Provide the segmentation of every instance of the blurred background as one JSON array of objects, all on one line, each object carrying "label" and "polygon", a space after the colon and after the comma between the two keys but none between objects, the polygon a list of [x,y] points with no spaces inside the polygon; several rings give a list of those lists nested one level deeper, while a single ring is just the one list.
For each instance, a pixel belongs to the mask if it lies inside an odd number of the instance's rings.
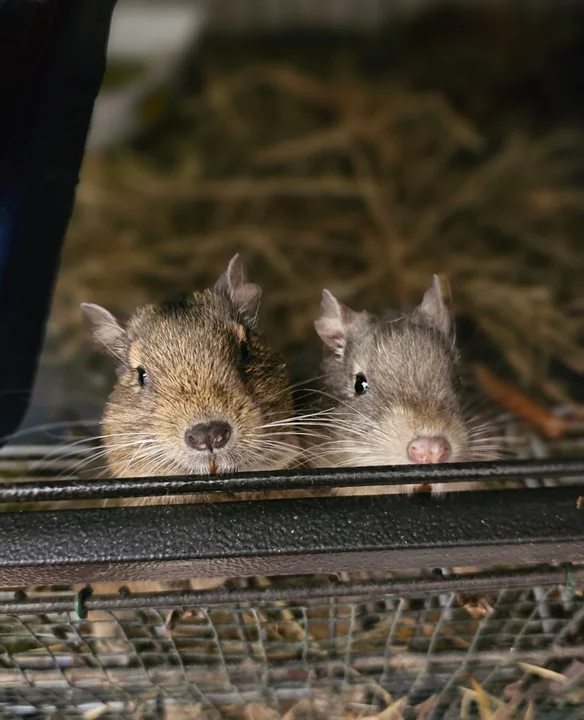
[{"label": "blurred background", "polygon": [[96,301],[123,317],[139,304],[212,284],[235,251],[244,253],[251,278],[263,286],[262,326],[272,343],[287,355],[296,378],[316,376],[321,350],[312,324],[325,286],[357,309],[417,304],[434,271],[446,273],[451,283],[460,341],[468,357],[485,362],[503,381],[549,408],[560,406],[578,415],[584,405],[584,294],[583,193],[584,163],[584,27],[582,11],[571,4],[535,2],[441,2],[371,0],[119,0],[112,26],[106,75],[97,104],[49,323],[39,377],[26,425],[83,423],[98,418],[111,384],[112,367],[91,349],[78,304]]}]

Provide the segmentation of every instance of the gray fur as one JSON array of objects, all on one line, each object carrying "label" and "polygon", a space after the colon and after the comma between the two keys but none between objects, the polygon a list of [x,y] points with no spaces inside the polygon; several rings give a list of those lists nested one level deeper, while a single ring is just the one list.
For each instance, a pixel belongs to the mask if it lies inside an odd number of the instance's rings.
[{"label": "gray fur", "polygon": [[[407,446],[417,436],[441,436],[447,439],[452,449],[451,461],[490,459],[492,454],[486,452],[480,428],[469,418],[467,404],[461,394],[461,369],[459,353],[455,345],[452,318],[443,297],[438,277],[434,275],[432,283],[419,306],[411,313],[386,312],[381,315],[351,311],[325,290],[320,315],[314,325],[325,345],[323,365],[325,395],[333,405],[334,412],[326,422],[329,437],[317,450],[322,454],[318,464],[328,466],[356,466],[408,464]],[[369,389],[362,396],[355,393],[355,380],[358,373],[365,375]]]}]

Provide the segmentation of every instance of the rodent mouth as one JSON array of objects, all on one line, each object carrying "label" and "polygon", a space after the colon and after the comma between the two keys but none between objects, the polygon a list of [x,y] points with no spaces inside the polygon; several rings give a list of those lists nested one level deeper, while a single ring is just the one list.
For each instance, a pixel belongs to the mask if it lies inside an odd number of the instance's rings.
[{"label": "rodent mouth", "polygon": [[231,453],[217,452],[209,451],[204,453],[202,452],[198,453],[188,461],[191,466],[190,471],[199,474],[214,476],[229,472],[235,472],[237,468]]}]

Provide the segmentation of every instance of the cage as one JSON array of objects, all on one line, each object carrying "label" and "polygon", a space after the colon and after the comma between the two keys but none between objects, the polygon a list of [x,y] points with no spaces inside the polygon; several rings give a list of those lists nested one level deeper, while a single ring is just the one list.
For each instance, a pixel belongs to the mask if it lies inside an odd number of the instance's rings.
[{"label": "cage", "polygon": [[[3,398],[2,434],[9,437],[0,451],[0,718],[241,718],[245,720],[449,718],[581,718],[584,704],[583,510],[584,438],[580,422],[565,421],[573,407],[551,382],[557,402],[552,411],[504,412],[497,423],[513,459],[484,463],[284,471],[219,477],[85,478],[78,468],[94,453],[84,441],[48,443],[38,423],[53,368],[42,364],[25,430],[14,434],[27,406],[50,295],[94,101],[103,76],[107,38],[114,2],[53,0],[15,9],[9,2],[0,8],[1,49],[14,52],[1,30],[11,25],[19,35],[36,27],[39,52],[34,90],[13,112],[1,177],[0,234],[4,249],[0,295],[0,327],[15,349],[0,357],[0,392]],[[205,29],[229,45],[238,34],[260,31],[268,36],[290,26],[365,31],[368,45],[379,21],[412,12],[413,5],[376,2],[233,2],[208,3]],[[464,482],[468,480],[490,482],[489,489],[448,494],[439,502],[426,494],[341,497],[318,497],[326,488]],[[316,497],[165,505],[165,496],[284,490],[310,490]],[[428,106],[455,124],[465,160],[476,139],[468,125],[454,123],[451,110],[434,97]],[[185,590],[180,582],[188,578],[226,579],[211,590]],[[102,507],[105,500],[148,498],[156,503],[128,507]],[[544,338],[567,357],[573,347],[549,332]],[[199,258],[224,239],[208,231]],[[31,299],[25,312],[22,299],[23,268],[28,274]],[[153,182],[142,166],[130,166],[137,184]],[[353,201],[338,183],[329,192],[346,205]],[[77,198],[84,208],[96,200],[82,185]],[[580,269],[580,256],[575,252],[559,259]],[[571,373],[571,393],[578,398],[580,378]],[[391,232],[384,211],[376,212],[385,233]],[[581,302],[570,320],[578,334]],[[58,388],[69,405],[75,395],[68,389]],[[361,191],[375,208],[367,181]],[[541,293],[526,296],[540,308]],[[68,416],[61,423],[67,432],[73,424]],[[241,147],[225,163],[229,170]],[[187,183],[197,181],[186,166]],[[18,84],[7,88],[18,99]],[[221,107],[226,95],[212,96]],[[565,381],[566,369],[554,368]],[[284,150],[297,154],[298,144]]]}]

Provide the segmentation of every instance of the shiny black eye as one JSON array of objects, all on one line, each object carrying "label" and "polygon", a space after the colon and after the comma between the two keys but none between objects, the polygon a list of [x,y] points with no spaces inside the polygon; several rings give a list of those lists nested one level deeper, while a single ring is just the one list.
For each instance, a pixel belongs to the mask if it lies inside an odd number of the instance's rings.
[{"label": "shiny black eye", "polygon": [[366,378],[364,374],[358,373],[355,379],[355,391],[356,395],[362,395],[366,393],[368,389],[368,383]]},{"label": "shiny black eye", "polygon": [[145,385],[148,380],[148,374],[144,368],[140,366],[140,367],[137,368],[137,372],[139,385],[142,387]]}]

